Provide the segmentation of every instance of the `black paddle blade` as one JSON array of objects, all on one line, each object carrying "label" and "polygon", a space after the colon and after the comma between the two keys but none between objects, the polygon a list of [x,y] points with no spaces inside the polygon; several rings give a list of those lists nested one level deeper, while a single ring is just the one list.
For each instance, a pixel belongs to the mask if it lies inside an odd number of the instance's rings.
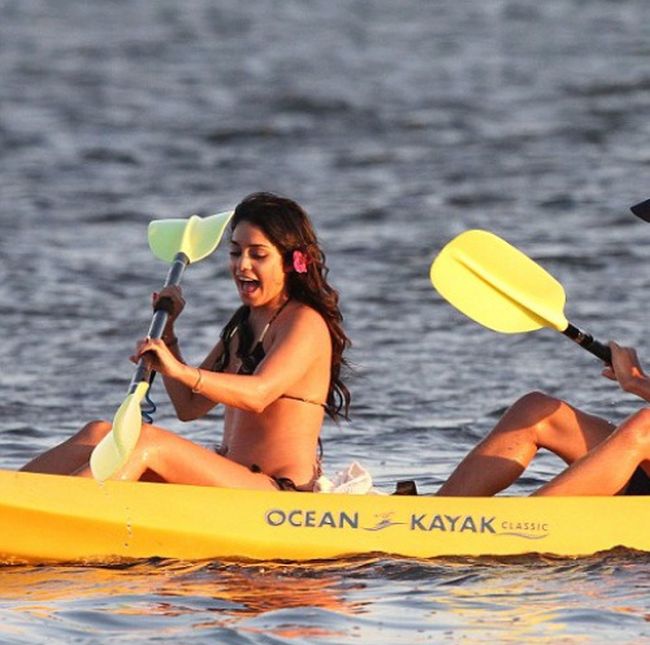
[{"label": "black paddle blade", "polygon": [[631,211],[637,216],[647,222],[650,222],[650,199],[649,199],[631,207]]}]

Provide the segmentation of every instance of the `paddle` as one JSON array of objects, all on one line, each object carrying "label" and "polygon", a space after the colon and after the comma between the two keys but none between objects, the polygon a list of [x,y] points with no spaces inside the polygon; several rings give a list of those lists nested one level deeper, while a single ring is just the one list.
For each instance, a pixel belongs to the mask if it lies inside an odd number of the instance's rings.
[{"label": "paddle", "polygon": [[[198,262],[212,253],[217,247],[233,212],[224,212],[203,218],[194,215],[187,219],[154,220],[149,224],[148,233],[149,246],[156,257],[171,264],[164,286],[178,285],[188,264]],[[143,358],[138,363],[125,399],[119,407],[113,419],[112,429],[94,449],[90,459],[90,468],[95,479],[103,481],[109,478],[125,464],[136,445],[142,425],[141,404],[148,391],[153,374],[147,368]],[[162,298],[157,302],[147,336],[155,339],[161,338],[167,322],[171,306],[170,299]]]},{"label": "paddle", "polygon": [[563,312],[566,297],[562,285],[540,266],[517,249],[494,234],[481,230],[469,230],[459,235],[446,245],[431,265],[430,278],[437,291],[451,304],[470,318],[488,328],[503,333],[527,332],[546,327],[559,331],[606,363],[612,362],[610,349],[567,321]]},{"label": "paddle", "polygon": [[647,222],[650,222],[650,199],[648,199],[635,205],[631,207],[631,211],[640,218]]}]

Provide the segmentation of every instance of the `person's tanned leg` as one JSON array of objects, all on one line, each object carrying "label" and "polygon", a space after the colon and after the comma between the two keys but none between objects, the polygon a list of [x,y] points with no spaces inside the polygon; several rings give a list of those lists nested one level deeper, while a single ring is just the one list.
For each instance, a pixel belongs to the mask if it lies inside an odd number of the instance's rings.
[{"label": "person's tanned leg", "polygon": [[549,449],[570,465],[604,440],[614,430],[614,426],[603,419],[580,411],[562,401],[538,392],[531,392],[515,402],[493,429],[461,462],[436,494],[443,496],[491,496],[508,487],[522,474],[536,453],[541,448]]}]

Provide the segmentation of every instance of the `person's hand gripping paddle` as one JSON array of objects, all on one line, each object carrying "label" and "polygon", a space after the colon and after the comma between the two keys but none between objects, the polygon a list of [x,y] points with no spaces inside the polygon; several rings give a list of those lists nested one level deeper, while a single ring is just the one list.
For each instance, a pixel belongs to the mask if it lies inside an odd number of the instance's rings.
[{"label": "person's hand gripping paddle", "polygon": [[554,277],[516,248],[492,233],[481,230],[469,230],[457,236],[444,247],[431,265],[430,276],[433,285],[443,298],[468,317],[488,328],[503,333],[527,332],[546,327],[560,332],[606,363],[611,364],[611,353],[610,349],[573,325],[566,318],[563,311],[566,298],[563,287]]},{"label": "person's hand gripping paddle", "polygon": [[[164,286],[178,285],[188,264],[195,263],[209,256],[217,247],[233,212],[225,212],[202,218],[195,215],[187,219],[176,219],[154,220],[149,224],[148,233],[149,246],[156,257],[171,264]],[[146,396],[150,385],[151,372],[146,367],[145,360],[140,358],[125,398],[115,414],[111,430],[94,449],[90,458],[90,468],[95,479],[103,481],[109,478],[125,465],[138,440],[142,426],[141,403]],[[156,339],[161,338],[168,320],[170,303],[169,299],[162,298],[157,302],[147,336]]]}]

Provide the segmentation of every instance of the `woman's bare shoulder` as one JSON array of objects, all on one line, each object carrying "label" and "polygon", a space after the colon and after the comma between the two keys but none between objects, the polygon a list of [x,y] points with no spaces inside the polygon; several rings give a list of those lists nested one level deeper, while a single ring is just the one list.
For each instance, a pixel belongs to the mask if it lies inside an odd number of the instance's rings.
[{"label": "woman's bare shoulder", "polygon": [[291,307],[287,307],[285,311],[279,318],[277,326],[273,335],[275,340],[282,338],[301,339],[303,344],[310,343],[314,345],[321,344],[326,344],[329,340],[329,330],[326,321],[320,313],[308,305],[300,302],[294,302]]},{"label": "woman's bare shoulder", "polygon": [[315,332],[320,333],[328,333],[327,323],[321,314],[314,308],[304,303],[298,302],[287,313],[287,324],[292,326],[309,327]]}]

